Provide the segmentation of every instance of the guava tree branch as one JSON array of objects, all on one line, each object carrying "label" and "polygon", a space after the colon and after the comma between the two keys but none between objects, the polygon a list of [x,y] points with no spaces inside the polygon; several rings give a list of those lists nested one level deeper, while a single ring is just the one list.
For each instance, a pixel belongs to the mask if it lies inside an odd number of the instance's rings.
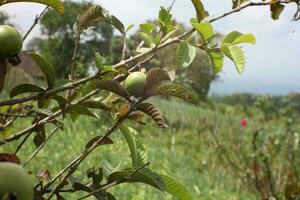
[{"label": "guava tree branch", "polygon": [[273,2],[275,1],[258,2],[250,2],[243,4],[240,6],[236,8],[217,17],[213,18],[209,20],[211,23],[221,19],[225,17],[234,13],[239,12],[244,9],[250,7],[265,6],[269,6],[276,3],[284,4],[288,4],[294,2],[290,0],[276,0],[278,1]]},{"label": "guava tree branch", "polygon": [[32,156],[31,154],[25,162],[24,161],[23,167],[29,163],[40,151],[46,144],[59,128],[57,127],[56,127],[45,140],[32,154]]},{"label": "guava tree branch", "polygon": [[48,6],[46,6],[42,12],[38,15],[36,16],[33,23],[26,33],[25,33],[23,37],[23,41],[25,41],[27,37],[31,32],[33,29],[38,23],[41,17],[44,15],[48,8]]}]

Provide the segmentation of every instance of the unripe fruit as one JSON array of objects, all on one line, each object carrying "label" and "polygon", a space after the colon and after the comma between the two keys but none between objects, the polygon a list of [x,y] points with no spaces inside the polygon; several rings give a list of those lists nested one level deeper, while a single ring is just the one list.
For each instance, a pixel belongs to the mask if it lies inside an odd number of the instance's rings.
[{"label": "unripe fruit", "polygon": [[129,93],[130,94],[136,97],[141,97],[144,93],[146,85],[146,79],[147,75],[145,73],[141,72],[133,72],[126,78],[125,83],[125,87],[126,89]]},{"label": "unripe fruit", "polygon": [[29,174],[27,173],[25,169],[20,166],[19,165],[7,162],[3,162],[1,163],[0,164],[0,199],[3,199],[5,195],[11,193],[15,196],[16,196],[18,200],[33,200],[33,181]]},{"label": "unripe fruit", "polygon": [[4,59],[10,56],[13,56],[18,53],[22,49],[23,43],[22,39],[20,35],[14,27],[7,25],[0,25],[0,59]]}]

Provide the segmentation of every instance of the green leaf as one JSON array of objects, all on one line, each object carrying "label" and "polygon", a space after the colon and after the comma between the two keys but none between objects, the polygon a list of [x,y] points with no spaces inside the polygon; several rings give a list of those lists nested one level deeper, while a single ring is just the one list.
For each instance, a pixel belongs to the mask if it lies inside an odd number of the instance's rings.
[{"label": "green leaf", "polygon": [[12,98],[18,95],[25,93],[37,92],[40,93],[45,91],[45,89],[41,87],[31,84],[20,84],[13,88],[10,92],[10,98]]},{"label": "green leaf", "polygon": [[108,181],[111,182],[115,180],[119,181],[124,180],[121,182],[127,182],[134,183],[139,182],[144,183],[148,185],[150,185],[164,192],[167,189],[165,184],[161,176],[157,173],[152,171],[148,168],[144,168],[138,171],[133,175],[132,174],[134,170],[128,170],[116,171],[110,174],[108,178]]},{"label": "green leaf", "polygon": [[147,23],[143,23],[145,24],[140,24],[140,27],[141,31],[145,33],[150,36],[153,31],[155,30],[155,26],[153,24]]},{"label": "green leaf", "polygon": [[229,44],[233,43],[235,39],[236,39],[242,35],[243,35],[243,34],[237,31],[233,31],[231,32],[224,37],[226,38],[224,38],[222,43],[224,44],[225,43],[229,43]]},{"label": "green leaf", "polygon": [[36,53],[32,52],[29,52],[28,55],[37,63],[41,70],[44,74],[46,78],[48,86],[48,89],[54,88],[55,84],[55,76],[54,72],[53,67],[47,60],[40,55]]},{"label": "green leaf", "polygon": [[126,90],[120,84],[120,83],[114,80],[110,79],[103,79],[101,80],[95,80],[90,82],[85,89],[87,93],[88,92],[96,89],[105,90],[112,92],[121,96],[129,100],[130,96]]},{"label": "green leaf", "polygon": [[162,112],[152,104],[148,103],[142,103],[138,105],[137,104],[137,109],[143,112],[151,117],[156,123],[160,128],[167,128],[168,126],[165,120]]},{"label": "green leaf", "polygon": [[243,34],[237,31],[234,31],[232,32],[227,35],[226,36],[223,41],[222,44],[236,44],[245,43],[254,44],[256,43],[256,39],[254,35],[252,34]]},{"label": "green leaf", "polygon": [[210,49],[205,51],[207,52],[207,53],[210,59],[210,61],[213,67],[213,70],[215,74],[221,71],[223,66],[223,62],[224,56],[222,52],[218,50]]},{"label": "green leaf", "polygon": [[132,161],[133,168],[134,167],[138,167],[143,165],[147,163],[148,161],[148,157],[146,149],[141,137],[140,136],[136,130],[130,127],[127,127],[124,123],[120,125],[119,128],[125,138],[130,150]]},{"label": "green leaf", "polygon": [[173,83],[169,83],[171,84],[166,84],[159,87],[154,95],[163,95],[172,96],[183,99],[184,100],[188,102],[195,103],[198,101],[197,97],[195,94],[185,87],[181,85]]},{"label": "green leaf", "polygon": [[115,167],[112,166],[107,160],[103,160],[101,163],[101,165],[104,177],[107,179],[108,179],[109,175],[113,173],[114,172],[118,171],[119,170],[119,166]]},{"label": "green leaf", "polygon": [[200,35],[204,43],[204,44],[208,44],[210,40],[214,35],[214,31],[212,26],[209,22],[205,22],[203,23],[192,23],[192,25],[197,31]]},{"label": "green leaf", "polygon": [[162,82],[169,81],[171,81],[171,79],[167,71],[164,70],[160,68],[153,68],[147,73],[146,84],[146,93],[149,95],[151,95],[152,89],[154,89],[159,86]]},{"label": "green leaf", "polygon": [[111,23],[114,27],[120,31],[120,33],[123,33],[121,34],[125,33],[125,29],[123,23],[116,17],[112,15],[111,14],[110,19]]},{"label": "green leaf", "polygon": [[85,106],[79,105],[75,105],[77,106],[72,107],[70,113],[73,120],[75,120],[76,119],[78,115],[84,115],[96,118],[97,119],[99,119],[99,116],[95,113],[91,111],[87,108]]},{"label": "green leaf", "polygon": [[172,195],[178,198],[178,200],[193,200],[193,197],[190,191],[181,183],[171,177],[167,175],[161,175],[163,174],[159,175],[162,177],[165,184],[167,188],[167,192]]},{"label": "green leaf", "polygon": [[129,24],[125,31],[126,33],[134,27],[134,24],[130,24],[130,26]]},{"label": "green leaf", "polygon": [[254,35],[252,34],[244,34],[240,36],[234,40],[232,44],[236,44],[245,43],[254,44],[256,43],[256,39]]},{"label": "green leaf", "polygon": [[88,108],[96,109],[105,110],[110,110],[110,107],[104,103],[100,101],[90,100],[82,102],[79,104],[82,105]]},{"label": "green leaf", "polygon": [[201,0],[192,0],[192,2],[196,11],[197,15],[198,22],[199,22],[204,19],[207,15],[206,11],[205,10],[204,6]]},{"label": "green leaf", "polygon": [[171,20],[172,16],[168,10],[166,8],[162,7],[161,8],[159,12],[159,22],[164,26],[165,26],[170,23],[171,23]]},{"label": "green leaf", "polygon": [[154,40],[152,36],[147,34],[143,32],[139,32],[138,35],[142,41],[144,41],[145,44],[150,47],[153,47],[155,44]]},{"label": "green leaf", "polygon": [[[55,100],[58,104],[61,110],[64,111],[67,103],[68,103],[67,99],[64,98],[64,97],[57,95],[50,97]],[[63,113],[64,115],[64,112]]]},{"label": "green leaf", "polygon": [[105,58],[102,56],[101,55],[99,52],[95,52],[95,64],[97,68],[101,71],[103,69],[105,61]]},{"label": "green leaf", "polygon": [[245,64],[245,60],[243,51],[242,51],[241,47],[240,47],[236,45],[228,45],[224,44],[223,46],[222,44],[222,50],[227,57],[231,59],[234,63],[238,72],[241,73],[243,72]]},{"label": "green leaf", "polygon": [[159,12],[159,26],[163,36],[164,36],[168,33],[174,30],[175,27],[174,26],[172,23],[172,16],[169,11],[169,10],[163,7],[162,6]]},{"label": "green leaf", "polygon": [[186,42],[181,42],[177,48],[176,57],[177,66],[178,65],[180,67],[188,67],[193,61],[196,55],[196,49],[195,47],[190,45]]},{"label": "green leaf", "polygon": [[30,2],[43,4],[53,8],[62,15],[64,12],[64,5],[62,1],[60,0],[0,0],[0,6],[8,3],[21,2]]},{"label": "green leaf", "polygon": [[280,15],[284,9],[285,7],[284,5],[277,3],[273,4],[271,4],[270,7],[271,12],[271,16],[273,20],[278,20],[280,16]]},{"label": "green leaf", "polygon": [[86,29],[92,26],[97,22],[103,20],[105,20],[105,17],[103,13],[103,9],[101,6],[97,5],[94,5],[90,7],[82,14],[77,22],[77,34],[79,35]]}]

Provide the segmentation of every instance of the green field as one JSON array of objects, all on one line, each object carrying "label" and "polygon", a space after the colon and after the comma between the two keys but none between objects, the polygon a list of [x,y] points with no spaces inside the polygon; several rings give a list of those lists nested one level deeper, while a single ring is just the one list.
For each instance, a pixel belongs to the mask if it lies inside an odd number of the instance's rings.
[{"label": "green field", "polygon": [[[205,104],[199,107],[192,105],[175,101],[159,100],[155,99],[151,101],[160,107],[170,124],[170,129],[161,129],[155,126],[149,118],[145,119],[146,125],[142,126],[133,124],[142,136],[144,142],[147,146],[149,156],[150,168],[158,172],[163,172],[176,178],[186,185],[193,194],[196,199],[227,199],[259,199],[259,193],[255,190],[254,183],[245,184],[244,179],[239,176],[237,171],[228,162],[227,157],[246,171],[251,171],[251,164],[246,160],[250,155],[252,131],[258,126],[270,132],[268,141],[275,137],[281,137],[286,128],[284,124],[284,118],[270,120],[268,123],[260,123],[263,119],[263,115],[256,109],[251,110],[256,114],[255,118],[249,120],[247,127],[241,127],[240,121],[245,115],[241,106],[223,106],[219,105],[212,107]],[[100,114],[104,119],[99,121],[83,116],[74,122],[69,119],[65,119],[64,131],[58,131],[41,152],[25,167],[36,175],[40,169],[48,169],[53,176],[82,151],[87,141],[97,135],[101,135],[110,122],[105,119],[105,114]],[[88,168],[100,166],[102,160],[107,160],[114,166],[118,166],[122,169],[130,166],[131,162],[129,149],[121,133],[117,131],[112,134],[113,145],[100,146],[92,153],[75,174],[76,178],[84,178],[85,172]],[[148,199],[172,199],[172,197],[148,186],[140,184],[123,184],[113,188],[110,192],[120,199]],[[19,154],[23,162],[35,149],[31,140],[23,146]],[[215,133],[222,145],[218,147],[207,126],[209,124],[216,128]],[[13,152],[17,144],[5,145],[0,147],[0,152]],[[271,160],[281,159],[286,155],[286,151],[279,151],[277,155]],[[69,199],[75,199],[84,194],[79,193],[75,195],[65,196]],[[279,167],[275,162],[274,168]],[[23,124],[17,124],[20,128]],[[48,127],[50,132],[52,127]],[[284,177],[280,179],[286,181]],[[283,123],[279,124],[279,120]]]}]

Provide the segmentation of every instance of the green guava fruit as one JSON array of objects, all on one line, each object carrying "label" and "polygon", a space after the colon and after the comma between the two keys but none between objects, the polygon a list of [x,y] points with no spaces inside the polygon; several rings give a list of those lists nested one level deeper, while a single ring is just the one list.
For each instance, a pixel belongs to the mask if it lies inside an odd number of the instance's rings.
[{"label": "green guava fruit", "polygon": [[129,93],[130,94],[136,97],[140,97],[144,94],[146,85],[146,79],[147,75],[145,73],[141,72],[134,72],[129,75],[128,76],[125,81],[124,86],[125,84],[125,88]]},{"label": "green guava fruit", "polygon": [[5,162],[0,162],[0,200],[1,200],[10,193],[14,195],[19,200],[33,200],[34,191],[33,188],[34,187],[32,178],[31,177],[26,171],[26,170],[19,165],[13,163]]},{"label": "green guava fruit", "polygon": [[21,37],[17,30],[13,27],[8,25],[0,25],[0,59],[4,59],[10,56],[12,56],[16,55],[19,51],[21,51],[23,44],[22,38]]}]

